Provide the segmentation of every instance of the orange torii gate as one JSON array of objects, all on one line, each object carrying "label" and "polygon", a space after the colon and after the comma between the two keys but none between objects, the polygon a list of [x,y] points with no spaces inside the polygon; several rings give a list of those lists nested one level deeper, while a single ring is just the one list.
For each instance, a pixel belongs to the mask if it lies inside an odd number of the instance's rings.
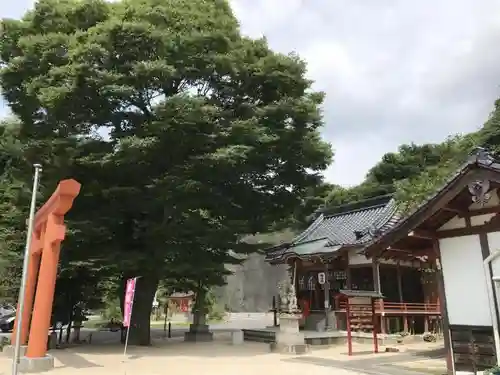
[{"label": "orange torii gate", "polygon": [[12,336],[12,344],[15,344],[16,330],[20,328],[20,343],[23,347],[21,354],[26,356],[28,360],[46,357],[48,336],[50,325],[61,242],[65,239],[66,227],[64,223],[64,216],[71,208],[75,199],[80,191],[81,184],[72,179],[61,181],[52,195],[48,200],[37,212],[34,219],[31,247],[30,247],[26,285],[24,297],[24,307],[21,327],[17,327],[17,315]]}]

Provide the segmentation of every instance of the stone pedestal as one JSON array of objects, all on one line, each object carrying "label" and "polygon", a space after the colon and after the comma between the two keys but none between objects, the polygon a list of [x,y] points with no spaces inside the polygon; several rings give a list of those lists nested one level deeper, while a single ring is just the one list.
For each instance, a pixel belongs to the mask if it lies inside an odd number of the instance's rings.
[{"label": "stone pedestal", "polygon": [[213,341],[213,333],[209,331],[209,326],[205,324],[201,324],[195,325],[196,324],[191,324],[188,332],[185,332],[185,341],[192,342],[206,342]]},{"label": "stone pedestal", "polygon": [[275,336],[275,342],[271,343],[270,347],[272,351],[288,354],[303,354],[309,352],[309,347],[305,342],[304,334],[299,331],[299,320],[301,319],[301,315],[297,314],[280,314],[280,326]]},{"label": "stone pedestal", "polygon": [[244,342],[244,334],[242,330],[236,330],[231,332],[231,337],[233,346],[234,345],[242,345]]},{"label": "stone pedestal", "polygon": [[335,312],[331,311],[329,311],[328,314],[328,326],[325,325],[325,331],[336,331],[338,330],[337,317]]},{"label": "stone pedestal", "polygon": [[330,311],[328,314],[328,326],[326,325],[327,321],[326,317],[324,312],[312,312],[305,320],[305,329],[308,330],[320,332],[330,331],[334,331],[338,330],[337,320],[335,312]]},{"label": "stone pedestal", "polygon": [[54,369],[54,358],[48,354],[43,357],[39,358],[35,358],[21,357],[19,363],[19,371],[22,373],[34,373],[45,372]]},{"label": "stone pedestal", "polygon": [[[13,358],[14,356],[14,351],[15,349],[13,345],[6,345],[3,349],[3,354],[9,358]],[[21,357],[25,356],[26,350],[27,350],[27,346],[25,345],[21,345],[20,347],[20,351],[19,356]]]}]

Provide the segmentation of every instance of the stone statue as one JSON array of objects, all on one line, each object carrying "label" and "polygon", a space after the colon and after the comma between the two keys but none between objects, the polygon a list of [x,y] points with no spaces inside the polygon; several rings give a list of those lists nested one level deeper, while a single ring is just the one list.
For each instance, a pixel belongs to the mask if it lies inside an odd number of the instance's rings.
[{"label": "stone statue", "polygon": [[279,284],[278,289],[279,287],[280,303],[280,308],[282,313],[295,314],[301,312],[298,308],[295,286],[287,279],[286,281]]},{"label": "stone statue", "polygon": [[309,345],[305,343],[304,333],[299,331],[299,320],[301,319],[301,315],[297,305],[297,297],[295,291],[295,287],[291,281],[288,279],[284,282],[279,284],[278,286],[280,293],[280,301],[281,311],[279,317],[279,329],[275,334],[275,338],[274,342],[270,343],[270,349],[273,351],[290,354],[303,354],[309,352]]}]

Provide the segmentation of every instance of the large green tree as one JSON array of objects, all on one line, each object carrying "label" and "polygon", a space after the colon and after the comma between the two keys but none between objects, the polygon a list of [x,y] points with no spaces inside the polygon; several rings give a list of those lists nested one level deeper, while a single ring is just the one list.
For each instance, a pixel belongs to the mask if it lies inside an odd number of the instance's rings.
[{"label": "large green tree", "polygon": [[489,117],[482,128],[479,130],[475,136],[477,139],[477,143],[486,148],[497,155],[500,155],[500,98],[494,103],[494,108]]},{"label": "large green tree", "polygon": [[402,212],[407,212],[413,209],[437,190],[459,167],[466,159],[472,149],[478,145],[478,137],[476,133],[451,137],[439,145],[439,152],[441,157],[437,163],[426,165],[424,169],[417,173],[406,178],[395,182],[396,196],[400,204],[400,208]]},{"label": "large green tree", "polygon": [[[28,160],[43,155],[49,165],[45,174],[53,185],[58,178],[72,176],[84,184],[70,217],[73,236],[64,244],[72,249],[73,256],[113,270],[123,278],[140,276],[133,319],[132,343],[148,344],[151,303],[159,281],[173,268],[190,265],[204,274],[204,258],[209,264],[231,262],[228,250],[247,252],[250,247],[240,240],[244,234],[267,231],[270,226],[294,213],[307,194],[320,180],[320,171],[327,167],[332,155],[330,147],[320,139],[322,93],[311,91],[311,82],[305,77],[306,66],[299,56],[278,54],[269,49],[264,39],[254,40],[241,36],[237,21],[225,0],[127,0],[118,2],[63,0],[42,0],[20,20],[4,20],[0,47],[2,91],[12,110],[21,119],[20,137],[37,141],[39,151],[28,156]],[[219,266],[212,274],[216,276],[222,272]]]},{"label": "large green tree", "polygon": [[419,174],[398,182],[396,185],[397,197],[402,204],[402,207],[407,210],[413,209],[427,197],[438,189],[462,164],[473,149],[479,146],[488,150],[498,156],[500,149],[500,100],[497,100],[489,117],[479,131],[459,136],[451,137],[439,145],[441,158],[437,164],[433,165],[429,165]]}]

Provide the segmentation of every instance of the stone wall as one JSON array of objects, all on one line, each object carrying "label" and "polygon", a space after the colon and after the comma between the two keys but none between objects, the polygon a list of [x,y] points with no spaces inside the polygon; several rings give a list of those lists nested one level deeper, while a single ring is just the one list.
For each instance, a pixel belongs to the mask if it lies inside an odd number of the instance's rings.
[{"label": "stone wall", "polygon": [[234,273],[227,277],[227,285],[217,288],[215,292],[217,299],[220,304],[225,306],[228,311],[235,312],[265,312],[272,308],[272,298],[278,294],[278,290],[277,286],[280,281],[285,280],[287,273],[287,269],[285,265],[272,266],[265,262],[264,254],[250,254],[245,261],[240,265],[235,266],[233,265],[227,267]]}]

